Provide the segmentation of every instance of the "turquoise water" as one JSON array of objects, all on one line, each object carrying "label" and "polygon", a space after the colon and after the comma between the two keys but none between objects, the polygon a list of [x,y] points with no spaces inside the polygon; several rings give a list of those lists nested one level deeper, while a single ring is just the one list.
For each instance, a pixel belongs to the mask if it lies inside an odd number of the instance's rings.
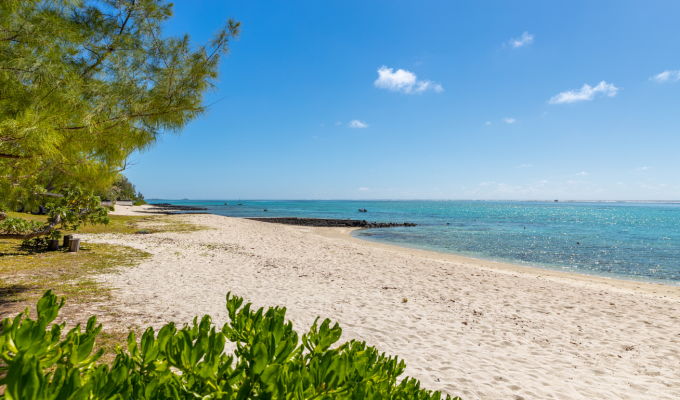
[{"label": "turquoise water", "polygon": [[[419,249],[457,254],[464,256],[609,277],[658,282],[675,285],[680,284],[680,203],[560,203],[534,202],[437,201],[240,201],[243,205],[236,205],[239,201],[230,200],[212,201],[179,201],[157,200],[174,204],[204,206],[213,214],[240,217],[292,217],[362,219],[372,222],[412,222],[420,225],[416,227],[360,230],[353,234],[362,239]],[[359,213],[357,208],[368,208],[368,213]]]}]

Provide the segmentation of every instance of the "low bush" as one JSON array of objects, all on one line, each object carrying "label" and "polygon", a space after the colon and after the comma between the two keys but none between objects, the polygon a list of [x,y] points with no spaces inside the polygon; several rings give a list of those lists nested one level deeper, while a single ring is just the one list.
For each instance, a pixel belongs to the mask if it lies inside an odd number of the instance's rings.
[{"label": "low bush", "polygon": [[[49,290],[37,303],[37,320],[30,319],[28,310],[12,319],[5,319],[0,337],[0,369],[6,372],[0,383],[6,385],[3,399],[300,399],[358,399],[423,400],[440,399],[442,394],[421,389],[418,380],[407,378],[397,382],[405,367],[404,361],[380,354],[375,348],[354,340],[333,347],[342,334],[340,327],[326,319],[319,326],[316,321],[300,339],[291,322],[285,322],[285,308],[252,311],[250,303],[242,307],[243,298],[227,296],[227,307],[230,321],[217,331],[208,315],[178,330],[173,323],[164,326],[156,335],[152,328],[147,329],[138,343],[133,332],[128,336],[127,351],[117,347],[116,357],[111,366],[95,364],[104,351],[93,352],[96,338],[103,326],[96,324],[96,317],[90,317],[83,334],[79,325],[70,330],[62,341],[63,324],[49,326],[55,319],[64,303]],[[226,341],[234,343],[237,347],[232,356],[224,352]]]},{"label": "low bush", "polygon": [[144,200],[136,200],[131,204],[134,206],[139,206],[149,204]]}]

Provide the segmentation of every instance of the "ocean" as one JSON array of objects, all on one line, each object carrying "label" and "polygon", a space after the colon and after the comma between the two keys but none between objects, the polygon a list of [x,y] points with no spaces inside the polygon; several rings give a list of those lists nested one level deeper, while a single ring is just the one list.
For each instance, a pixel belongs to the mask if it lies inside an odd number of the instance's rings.
[{"label": "ocean", "polygon": [[[413,222],[419,226],[354,231],[353,235],[361,239],[412,248],[555,270],[624,279],[680,285],[680,203],[576,202],[464,201],[267,201],[229,200],[210,201],[188,200],[153,200],[148,203],[165,203],[206,207],[209,213],[234,217],[289,217],[351,219],[365,220],[369,222]],[[358,212],[358,208],[366,208],[368,212]]]}]

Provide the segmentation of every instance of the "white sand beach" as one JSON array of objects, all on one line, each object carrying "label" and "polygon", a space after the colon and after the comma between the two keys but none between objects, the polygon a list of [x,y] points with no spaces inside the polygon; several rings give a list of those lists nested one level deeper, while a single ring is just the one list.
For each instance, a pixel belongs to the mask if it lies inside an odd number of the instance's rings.
[{"label": "white sand beach", "polygon": [[[208,313],[219,327],[226,322],[225,296],[228,290],[259,307],[284,306],[298,333],[305,332],[317,316],[338,322],[343,329],[342,340],[359,339],[407,362],[406,374],[421,380],[424,387],[471,399],[680,399],[680,287],[599,278],[516,266],[377,244],[350,237],[348,228],[315,228],[280,225],[212,215],[173,216],[210,229],[187,233],[162,233],[146,235],[81,235],[85,241],[129,245],[154,255],[139,266],[101,277],[114,288],[121,314],[128,317],[119,323],[158,326],[171,321],[181,324]],[[132,214],[150,207],[117,207],[116,214]]]}]

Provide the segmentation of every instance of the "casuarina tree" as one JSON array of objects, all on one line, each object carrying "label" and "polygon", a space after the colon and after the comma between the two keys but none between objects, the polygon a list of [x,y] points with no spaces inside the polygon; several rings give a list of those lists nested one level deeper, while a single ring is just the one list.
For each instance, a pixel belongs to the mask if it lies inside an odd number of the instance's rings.
[{"label": "casuarina tree", "polygon": [[[173,16],[172,4],[162,0],[5,0],[0,2],[0,220],[8,220],[4,211],[18,208],[33,209],[56,195],[79,193],[85,198],[110,186],[120,175],[132,153],[150,148],[165,134],[178,132],[190,122],[207,111],[204,97],[216,85],[220,61],[227,52],[229,43],[240,35],[240,23],[229,18],[208,43],[193,46],[188,35],[170,36],[163,33],[163,25]],[[0,222],[0,233],[5,237],[13,232]],[[33,232],[49,230],[46,225]],[[59,216],[52,216],[51,223]]]}]

